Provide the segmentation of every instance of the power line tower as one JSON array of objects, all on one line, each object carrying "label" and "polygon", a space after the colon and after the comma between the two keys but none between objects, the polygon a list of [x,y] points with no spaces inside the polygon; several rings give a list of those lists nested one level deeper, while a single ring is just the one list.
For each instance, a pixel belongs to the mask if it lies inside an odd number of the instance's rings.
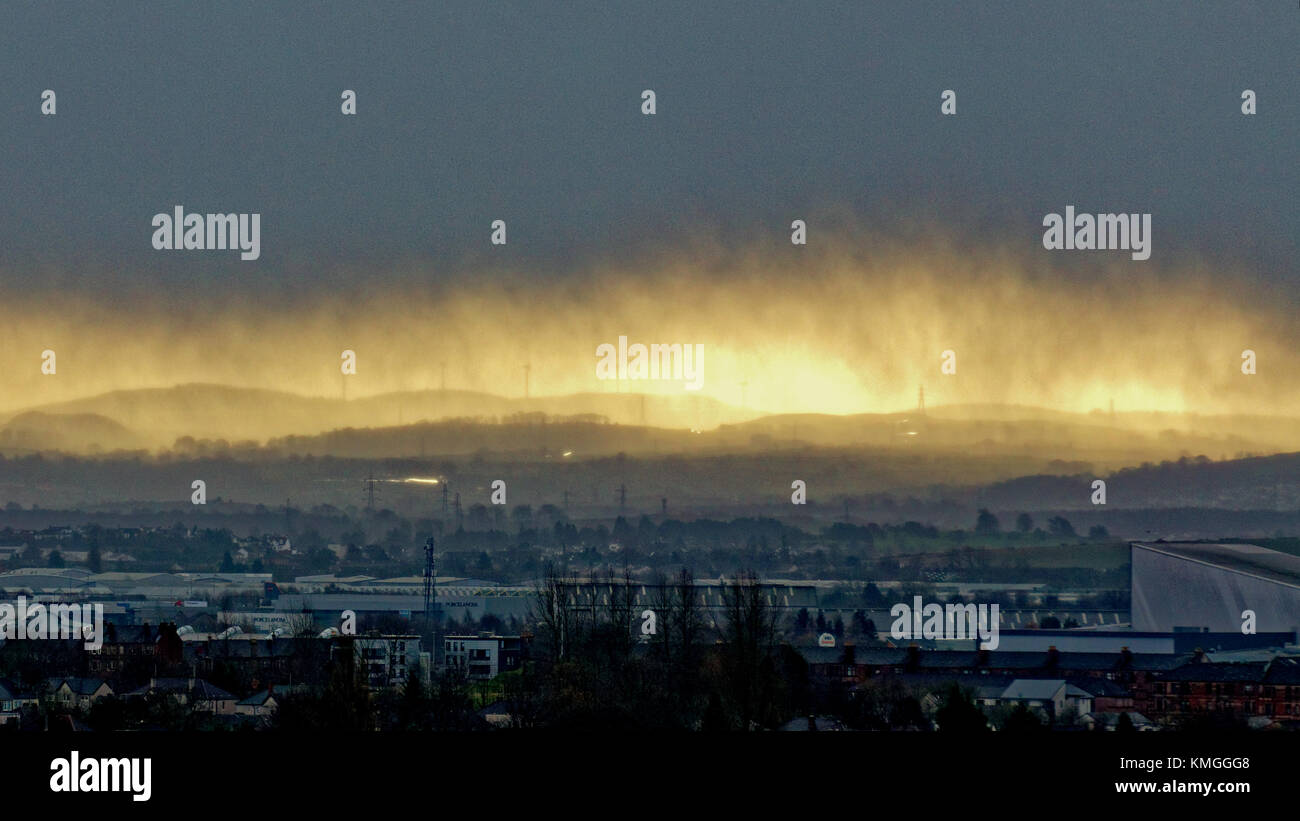
[{"label": "power line tower", "polygon": [[374,478],[372,470],[365,482],[367,488],[366,492],[367,500],[367,510],[373,512],[374,507],[376,478]]},{"label": "power line tower", "polygon": [[459,493],[455,493],[454,502],[453,506],[455,515],[457,530],[461,530],[463,519],[461,502]]},{"label": "power line tower", "polygon": [[442,490],[442,512],[444,519],[448,513],[449,495],[449,483],[443,483]]},{"label": "power line tower", "polygon": [[436,600],[436,569],[434,553],[435,545],[435,538],[431,537],[426,540],[425,549],[425,567],[423,573],[423,590],[425,621],[426,629],[428,629]]},{"label": "power line tower", "polygon": [[624,484],[619,485],[619,507],[621,512],[625,508],[626,496],[626,488]]},{"label": "power line tower", "polygon": [[922,384],[919,388],[917,414],[924,417],[926,412],[925,405],[924,388]]}]

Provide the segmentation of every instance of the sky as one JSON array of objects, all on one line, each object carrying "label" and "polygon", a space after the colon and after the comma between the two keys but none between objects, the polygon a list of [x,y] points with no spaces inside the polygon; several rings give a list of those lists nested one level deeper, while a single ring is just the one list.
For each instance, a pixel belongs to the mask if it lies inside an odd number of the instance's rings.
[{"label": "sky", "polygon": [[[708,395],[769,410],[884,410],[906,405],[925,381],[933,401],[1013,401],[1085,410],[1116,396],[1136,408],[1282,411],[1300,395],[1294,318],[1300,301],[1298,8],[1290,3],[414,3],[222,4],[4,4],[0,17],[0,409],[124,388],[205,380],[322,393],[335,390],[339,349],[359,350],[356,394],[431,386],[435,354],[457,386],[522,394],[521,364],[532,363],[535,393],[617,389],[593,382],[594,348],[624,333],[639,341],[705,344]],[[1152,213],[1152,257],[1044,251],[1042,217],[1070,204],[1082,211]],[[196,211],[261,213],[261,259],[244,262],[234,253],[153,250],[151,218],[179,204]],[[1232,381],[1240,350],[1259,349],[1261,386]],[[955,348],[973,377],[942,382],[939,351]],[[61,352],[60,375],[42,380],[37,355],[47,347]],[[789,245],[791,220],[808,221],[809,246]],[[957,116],[939,114],[942,90],[957,92]],[[492,220],[508,222],[508,244],[489,243]],[[342,90],[357,91],[357,116],[340,114]],[[40,116],[40,93],[56,90],[57,114]],[[1240,93],[1255,90],[1259,113],[1242,115]],[[641,114],[642,90],[656,91],[657,113]]]}]

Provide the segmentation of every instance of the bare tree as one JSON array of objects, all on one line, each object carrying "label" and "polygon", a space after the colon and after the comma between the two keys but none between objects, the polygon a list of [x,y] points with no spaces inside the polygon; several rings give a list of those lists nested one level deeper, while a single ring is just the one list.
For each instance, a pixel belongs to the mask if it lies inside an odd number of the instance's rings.
[{"label": "bare tree", "polygon": [[532,609],[532,617],[539,625],[550,647],[553,660],[563,661],[571,649],[577,621],[576,607],[577,581],[572,577],[562,577],[554,565],[548,565],[546,576],[537,588]]},{"label": "bare tree", "polygon": [[725,687],[740,725],[745,730],[768,718],[776,696],[777,678],[773,656],[776,640],[776,612],[766,601],[764,587],[752,571],[744,571],[722,587],[723,609],[723,622],[721,626],[724,642],[721,672]]},{"label": "bare tree", "polygon": [[631,577],[629,569],[625,567],[620,578],[616,578],[612,570],[607,568],[605,584],[608,590],[608,598],[606,604],[606,614],[613,638],[622,637],[623,641],[614,649],[624,655],[630,652],[636,642],[634,627],[637,621],[636,605],[637,593],[637,586]]},{"label": "bare tree", "polygon": [[704,623],[699,595],[699,590],[689,569],[683,567],[679,573],[676,582],[675,597],[677,606],[673,626],[683,663],[694,664],[699,640],[704,628]]}]

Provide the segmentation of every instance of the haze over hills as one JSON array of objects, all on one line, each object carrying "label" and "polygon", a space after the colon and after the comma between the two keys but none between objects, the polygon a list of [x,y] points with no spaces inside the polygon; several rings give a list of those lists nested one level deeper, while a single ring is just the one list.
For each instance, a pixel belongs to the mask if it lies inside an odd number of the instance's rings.
[{"label": "haze over hills", "polygon": [[[1123,469],[1106,475],[1108,508],[1164,508],[1197,507],[1245,510],[1250,509],[1296,512],[1300,507],[1300,452],[1214,462],[1198,458]],[[1012,507],[1030,498],[1042,506],[1062,509],[1095,507],[1090,502],[1090,477],[1068,476],[1032,475],[998,482],[982,488],[981,499],[989,505]]]},{"label": "haze over hills", "polygon": [[[1013,405],[938,406],[921,413],[748,415],[707,398],[600,394],[514,399],[466,391],[419,391],[353,400],[301,396],[286,392],[195,384],[166,389],[122,391],[22,412],[0,420],[0,498],[26,505],[92,507],[158,499],[186,505],[193,476],[204,477],[212,497],[257,503],[356,504],[360,479],[373,474],[384,486],[384,505],[411,512],[428,509],[434,484],[450,484],[471,505],[496,477],[509,476],[512,499],[557,504],[568,498],[589,516],[610,514],[613,489],[626,485],[631,510],[657,510],[662,498],[672,498],[675,512],[689,516],[778,515],[835,521],[851,507],[855,518],[914,519],[961,527],[979,505],[1005,511],[1069,511],[1079,524],[1123,525],[1122,533],[1190,526],[1153,516],[1150,510],[1263,511],[1253,521],[1207,512],[1189,533],[1229,527],[1269,533],[1286,527],[1300,497],[1300,468],[1299,423],[1288,418],[1144,413],[1080,414]],[[792,510],[788,497],[793,477],[808,481],[809,508]],[[1104,507],[1089,502],[1093,478],[1107,478],[1110,498]],[[704,430],[680,421],[696,413],[715,422]],[[33,451],[65,453],[64,459],[23,459]],[[155,451],[144,459],[113,449]],[[641,414],[668,424],[638,424]],[[1240,459],[1241,454],[1282,454]]]},{"label": "haze over hills", "polygon": [[[1065,515],[1080,534],[1097,525],[1122,538],[1253,536],[1292,532],[1300,525],[1300,453],[1217,462],[1189,459],[1115,471],[1095,470],[1085,463],[1051,462],[1042,458],[894,450],[806,448],[725,453],[653,454],[582,458],[584,454],[494,452],[406,459],[271,456],[244,458],[238,453],[176,453],[144,459],[125,454],[88,458],[8,458],[0,462],[0,518],[40,509],[47,524],[65,523],[79,511],[153,516],[162,525],[182,521],[203,527],[233,509],[264,513],[262,528],[281,528],[286,505],[305,511],[322,504],[359,512],[367,504],[366,481],[372,476],[378,489],[375,507],[414,517],[447,517],[448,503],[459,501],[468,516],[477,508],[488,510],[493,481],[507,479],[510,505],[557,506],[574,519],[612,521],[615,516],[731,519],[738,517],[773,517],[812,528],[837,522],[920,522],[943,527],[970,528],[980,507],[991,509],[1009,529],[1019,513],[1029,511],[1043,528],[1052,515]],[[790,504],[793,479],[807,482],[807,505]],[[198,477],[206,481],[207,505],[191,503],[192,483]],[[1106,505],[1091,502],[1096,478],[1107,481]]]},{"label": "haze over hills", "polygon": [[1275,417],[1213,416],[1144,413],[1080,414],[1023,407],[957,406],[928,409],[925,413],[867,414],[844,416],[798,414],[766,416],[722,429],[744,434],[753,443],[797,442],[826,446],[905,447],[920,451],[977,453],[1031,453],[1041,458],[1092,461],[1110,468],[1201,455],[1218,460],[1249,454],[1264,454],[1300,450],[1300,419]]},{"label": "haze over hills", "polygon": [[[423,420],[480,419],[488,421],[517,414],[540,413],[556,416],[592,416],[591,421],[669,427],[713,428],[720,424],[753,418],[756,414],[707,397],[589,393],[550,397],[510,398],[475,391],[439,390],[396,392],[350,400],[302,395],[284,391],[193,383],[173,387],[124,390],[40,406],[0,417],[0,426],[7,427],[33,411],[49,417],[94,414],[121,425],[122,431],[103,430],[97,444],[104,450],[139,447],[166,448],[182,437],[261,442],[275,437],[315,435],[338,429],[396,426]],[[39,437],[39,425],[24,422],[26,448],[55,450],[63,440],[57,436]]]},{"label": "haze over hills", "polygon": [[147,447],[147,439],[114,420],[96,413],[61,413],[38,411],[26,411],[10,417],[0,429],[0,449],[51,451],[92,454],[104,451],[133,449]]},{"label": "haze over hills", "polygon": [[1201,455],[1214,459],[1300,450],[1300,418],[1143,412],[1075,413],[1016,405],[949,405],[902,413],[764,415],[702,396],[618,393],[515,398],[462,390],[408,391],[355,399],[304,396],[284,391],[189,383],[174,387],[116,391],[0,416],[0,451],[60,451],[82,454],[134,449],[194,451],[194,440],[224,440],[244,451],[262,446],[287,454],[368,458],[391,458],[440,453],[578,451],[585,457],[621,453],[697,453],[822,448],[898,448],[940,456],[946,453],[981,455],[1031,454],[1038,460],[1086,461],[1101,470]]}]

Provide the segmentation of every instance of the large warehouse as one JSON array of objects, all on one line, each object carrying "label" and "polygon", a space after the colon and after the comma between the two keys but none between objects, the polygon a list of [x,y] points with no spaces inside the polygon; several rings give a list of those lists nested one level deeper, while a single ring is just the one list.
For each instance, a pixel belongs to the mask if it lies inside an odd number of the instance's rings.
[{"label": "large warehouse", "polygon": [[1159,542],[1131,544],[1132,628],[1136,631],[1208,630],[1212,632],[1242,632],[1245,611],[1254,611],[1254,632],[1293,632],[1300,628],[1300,557],[1253,545]]}]

